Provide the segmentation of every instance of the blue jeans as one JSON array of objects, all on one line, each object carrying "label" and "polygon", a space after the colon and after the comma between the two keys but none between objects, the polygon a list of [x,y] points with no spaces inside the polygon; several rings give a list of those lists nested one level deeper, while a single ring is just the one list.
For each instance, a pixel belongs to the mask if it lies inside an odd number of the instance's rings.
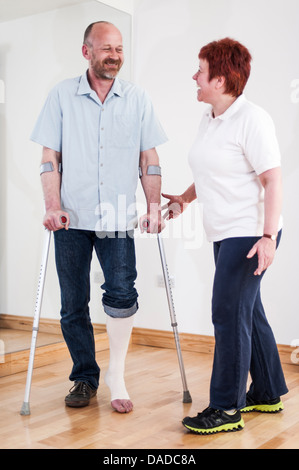
[{"label": "blue jeans", "polygon": [[[246,388],[249,371],[252,382],[248,393],[256,400],[269,400],[287,393],[287,389],[274,336],[266,318],[260,295],[260,286],[263,275],[257,276],[253,274],[257,266],[257,256],[251,259],[245,257],[260,237],[241,237],[227,239],[214,243],[214,253],[216,268],[213,288],[212,307],[212,317],[215,333],[215,347],[213,367],[210,388],[210,407],[225,410],[234,409],[240,409],[246,405]],[[279,244],[281,232],[276,243]]]},{"label": "blue jeans", "polygon": [[55,245],[55,258],[61,294],[61,324],[62,332],[73,361],[73,367],[69,379],[87,382],[92,388],[97,388],[99,383],[100,369],[95,358],[95,347],[93,329],[89,312],[90,290],[90,270],[93,250],[94,248],[103,271],[105,282],[101,287],[104,291],[102,300],[105,313],[113,317],[128,317],[136,313],[138,306],[137,299],[138,295],[134,286],[137,275],[136,268],[134,239],[132,233],[98,234],[92,231],[71,229],[67,231],[63,229],[54,233]]}]

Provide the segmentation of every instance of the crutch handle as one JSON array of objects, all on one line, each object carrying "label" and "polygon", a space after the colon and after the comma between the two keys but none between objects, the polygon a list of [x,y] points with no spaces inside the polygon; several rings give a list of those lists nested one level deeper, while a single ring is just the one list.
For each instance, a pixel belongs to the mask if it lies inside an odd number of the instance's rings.
[{"label": "crutch handle", "polygon": [[147,219],[143,220],[143,221],[141,225],[144,230],[147,230],[150,225],[150,221]]},{"label": "crutch handle", "polygon": [[67,218],[66,217],[62,215],[61,217],[60,215],[60,221],[62,225],[66,225],[67,221]]}]

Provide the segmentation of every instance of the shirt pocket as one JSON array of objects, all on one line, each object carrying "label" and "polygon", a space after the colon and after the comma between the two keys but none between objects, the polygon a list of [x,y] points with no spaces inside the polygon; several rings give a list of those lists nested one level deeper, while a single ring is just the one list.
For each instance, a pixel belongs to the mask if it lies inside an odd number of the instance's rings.
[{"label": "shirt pocket", "polygon": [[109,147],[120,148],[132,148],[136,146],[139,131],[139,127],[134,114],[116,114],[113,116],[111,128],[109,130],[109,134],[108,143]]}]

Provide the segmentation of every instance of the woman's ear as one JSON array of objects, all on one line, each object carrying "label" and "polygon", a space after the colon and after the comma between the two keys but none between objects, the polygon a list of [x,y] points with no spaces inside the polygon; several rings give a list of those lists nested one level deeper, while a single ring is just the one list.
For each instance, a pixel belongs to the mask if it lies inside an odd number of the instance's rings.
[{"label": "woman's ear", "polygon": [[225,77],[223,76],[219,76],[217,79],[216,84],[216,88],[219,89],[225,85]]}]

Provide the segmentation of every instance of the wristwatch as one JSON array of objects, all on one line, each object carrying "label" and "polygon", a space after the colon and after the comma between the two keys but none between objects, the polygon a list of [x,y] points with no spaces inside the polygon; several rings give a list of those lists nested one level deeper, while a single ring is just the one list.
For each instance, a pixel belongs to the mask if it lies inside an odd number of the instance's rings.
[{"label": "wristwatch", "polygon": [[263,237],[268,238],[274,241],[276,241],[277,237],[277,235],[265,234],[263,234]]}]

